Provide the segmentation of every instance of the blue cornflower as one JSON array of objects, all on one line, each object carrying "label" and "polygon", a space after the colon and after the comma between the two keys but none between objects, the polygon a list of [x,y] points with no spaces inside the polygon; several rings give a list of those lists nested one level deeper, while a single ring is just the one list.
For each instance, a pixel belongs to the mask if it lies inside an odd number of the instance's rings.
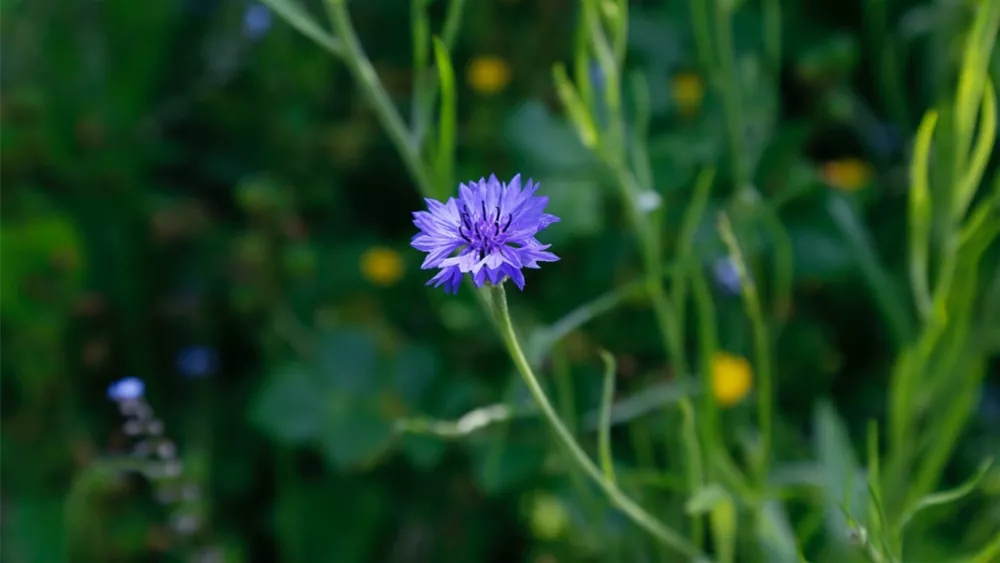
[{"label": "blue cornflower", "polygon": [[981,416],[989,423],[995,424],[1000,421],[1000,387],[984,384],[982,390],[978,409]]},{"label": "blue cornflower", "polygon": [[243,17],[243,27],[245,36],[252,40],[260,39],[269,29],[271,25],[271,12],[265,5],[258,3],[254,3],[245,10]]},{"label": "blue cornflower", "polygon": [[877,123],[871,128],[868,141],[873,150],[883,155],[892,155],[899,149],[902,143],[902,138],[898,129],[891,124],[887,123]]},{"label": "blue cornflower", "polygon": [[519,173],[507,184],[500,183],[495,176],[459,186],[459,198],[451,198],[444,204],[432,199],[426,199],[429,211],[414,212],[414,223],[421,231],[412,238],[411,246],[428,253],[421,269],[440,268],[439,272],[426,284],[438,287],[443,284],[446,292],[457,293],[462,276],[469,272],[478,288],[488,281],[497,285],[507,276],[522,290],[525,282],[521,268],[539,268],[538,262],[553,262],[560,258],[545,250],[551,245],[544,245],[535,238],[536,233],[561,219],[543,212],[549,197],[534,195],[539,185],[529,179],[523,191]]},{"label": "blue cornflower", "polygon": [[736,295],[741,292],[741,284],[740,275],[735,263],[730,257],[726,256],[715,260],[713,264],[713,271],[715,279],[718,285],[727,292]]},{"label": "blue cornflower", "polygon": [[122,401],[135,400],[141,398],[144,393],[144,385],[143,381],[135,377],[126,377],[110,385],[107,392],[110,399],[116,401]]},{"label": "blue cornflower", "polygon": [[214,374],[217,364],[217,355],[213,349],[203,346],[191,346],[180,351],[176,359],[176,367],[181,374],[187,377],[201,377]]},{"label": "blue cornflower", "polygon": [[595,61],[591,63],[589,70],[589,77],[594,88],[601,92],[603,91],[605,83],[605,79],[603,71],[599,64]]}]

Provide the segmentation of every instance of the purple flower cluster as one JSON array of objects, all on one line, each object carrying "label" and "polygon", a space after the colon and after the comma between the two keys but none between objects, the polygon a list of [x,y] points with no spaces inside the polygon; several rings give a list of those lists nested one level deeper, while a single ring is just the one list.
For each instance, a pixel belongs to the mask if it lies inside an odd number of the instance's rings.
[{"label": "purple flower cluster", "polygon": [[456,293],[464,273],[469,273],[478,288],[488,282],[498,284],[508,276],[521,290],[526,283],[521,268],[539,268],[538,263],[557,261],[559,257],[545,250],[551,245],[544,245],[534,237],[538,232],[559,221],[558,217],[544,212],[549,197],[534,195],[539,185],[529,180],[522,190],[520,175],[516,175],[509,183],[502,183],[492,174],[489,179],[459,185],[459,198],[450,198],[444,203],[427,198],[428,211],[414,212],[414,223],[420,230],[411,241],[412,246],[428,254],[422,265],[423,269],[439,268],[438,273],[427,283],[438,287],[443,284],[446,292]]}]

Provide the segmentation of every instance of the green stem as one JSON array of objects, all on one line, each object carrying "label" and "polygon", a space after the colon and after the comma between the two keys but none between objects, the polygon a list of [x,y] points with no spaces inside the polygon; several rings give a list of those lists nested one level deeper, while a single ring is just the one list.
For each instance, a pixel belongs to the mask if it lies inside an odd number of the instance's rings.
[{"label": "green stem", "polygon": [[730,147],[730,157],[732,161],[732,174],[736,190],[740,189],[749,182],[750,174],[746,166],[744,142],[745,130],[742,111],[742,103],[739,96],[740,92],[736,66],[735,54],[732,38],[732,17],[731,8],[725,0],[716,0],[715,7],[717,49],[720,64],[714,85],[722,95],[724,113]]},{"label": "green stem", "polygon": [[[571,433],[576,435],[578,431],[577,424],[578,417],[575,405],[575,394],[569,359],[565,347],[560,345],[556,347],[552,356],[553,370],[555,377],[557,399],[563,420],[566,420]],[[570,480],[579,497],[587,519],[588,528],[598,533],[602,533],[600,522],[602,508],[578,468],[573,468],[569,473]]]},{"label": "green stem", "polygon": [[[702,487],[704,472],[698,438],[696,425],[695,410],[691,400],[684,400],[679,405],[683,417],[682,430],[682,440],[686,449],[694,455],[687,455],[686,466],[689,491],[697,491]],[[692,534],[693,542],[697,545],[701,545],[704,537],[703,518],[699,515],[692,518]]]},{"label": "green stem", "polygon": [[704,0],[689,0],[696,49],[702,70],[707,75],[714,75],[716,67],[715,60],[715,56],[712,50],[711,33],[711,26],[707,8],[709,3]]},{"label": "green stem", "polygon": [[[683,331],[680,321],[663,286],[659,244],[651,223],[645,219],[635,202],[633,186],[629,185],[632,177],[627,170],[619,168],[616,176],[619,180],[620,193],[629,212],[633,229],[641,247],[647,285],[659,331],[663,340],[664,351],[673,364],[675,370],[679,377],[685,377],[688,373],[684,348]],[[689,460],[685,467],[689,483],[700,482],[703,478],[701,471],[701,451],[689,441],[682,438],[681,444],[685,447],[685,453]],[[697,519],[692,522],[692,538],[699,546],[702,538],[701,520]],[[689,410],[692,414],[691,425],[695,426],[693,405],[690,399],[684,397],[678,401],[681,408]]]},{"label": "green stem", "polygon": [[[419,87],[419,91],[415,91],[415,99],[419,99],[419,103],[414,107],[413,130],[413,135],[418,152],[423,145],[433,112],[434,103],[438,95],[440,87],[440,82],[436,73],[429,72]],[[450,53],[452,49],[459,31],[465,0],[450,0],[448,6],[445,17],[445,21],[441,38]]]},{"label": "green stem", "polygon": [[765,0],[764,5],[764,37],[765,49],[771,69],[776,78],[780,70],[781,58],[781,42],[782,38],[781,21],[781,8],[779,0]]},{"label": "green stem", "polygon": [[719,217],[719,230],[724,242],[739,273],[741,286],[746,312],[751,321],[755,352],[755,368],[759,382],[757,393],[758,403],[758,423],[761,434],[761,444],[757,470],[762,490],[766,487],[772,438],[773,397],[770,340],[755,283],[752,278],[728,217],[724,214]]},{"label": "green stem", "polygon": [[434,194],[433,185],[416,147],[411,141],[405,124],[380,82],[374,69],[366,55],[355,32],[345,5],[346,0],[327,0],[332,23],[343,44],[344,52],[341,58],[359,85],[372,107],[381,125],[385,129],[422,196],[432,198]]},{"label": "green stem", "polygon": [[636,524],[664,543],[690,559],[696,559],[703,556],[696,547],[683,538],[679,533],[662,523],[621,492],[618,487],[605,479],[601,471],[587,455],[558,416],[535,375],[517,339],[510,316],[505,291],[503,285],[492,285],[484,288],[491,301],[492,311],[509,354],[542,413],[573,462],[605,493],[609,500]]}]

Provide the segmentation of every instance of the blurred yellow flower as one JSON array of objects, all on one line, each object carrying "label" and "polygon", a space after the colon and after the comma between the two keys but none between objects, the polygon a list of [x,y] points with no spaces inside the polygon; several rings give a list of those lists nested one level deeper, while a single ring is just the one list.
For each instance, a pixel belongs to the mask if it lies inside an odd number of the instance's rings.
[{"label": "blurred yellow flower", "polygon": [[558,498],[550,494],[544,493],[537,493],[532,500],[530,511],[530,522],[532,530],[537,538],[544,540],[552,540],[559,537],[566,529],[569,523],[569,517],[566,509]]},{"label": "blurred yellow flower", "polygon": [[511,80],[511,73],[509,65],[504,59],[493,56],[480,56],[473,59],[469,64],[466,70],[466,78],[469,85],[474,91],[484,95],[494,95],[504,90]]},{"label": "blurred yellow flower", "polygon": [[678,108],[679,113],[686,116],[690,116],[696,114],[700,109],[705,91],[704,83],[698,74],[691,72],[683,72],[674,76],[671,85],[672,94],[674,101]]},{"label": "blurred yellow flower", "polygon": [[384,247],[374,247],[364,252],[360,260],[360,269],[366,280],[375,285],[389,287],[397,283],[402,276],[404,267],[402,259],[398,252],[392,249]]},{"label": "blurred yellow flower", "polygon": [[736,404],[746,397],[751,390],[753,377],[751,366],[746,358],[722,352],[714,354],[711,363],[711,382],[712,392],[716,400],[720,405],[729,406]]},{"label": "blurred yellow flower", "polygon": [[847,158],[828,162],[822,165],[822,175],[825,181],[832,187],[848,191],[855,191],[867,185],[871,178],[872,168],[867,162],[854,158]]}]

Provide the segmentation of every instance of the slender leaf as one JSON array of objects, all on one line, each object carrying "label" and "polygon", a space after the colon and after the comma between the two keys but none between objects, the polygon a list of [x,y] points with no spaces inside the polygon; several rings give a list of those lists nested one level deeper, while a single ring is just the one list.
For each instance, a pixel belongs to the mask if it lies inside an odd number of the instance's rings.
[{"label": "slender leaf", "polygon": [[779,502],[771,500],[764,503],[760,509],[759,516],[756,520],[756,533],[758,542],[768,561],[776,563],[795,563],[800,559],[794,532],[788,520],[787,513]]},{"label": "slender leaf", "polygon": [[614,396],[616,363],[614,356],[605,350],[601,350],[600,355],[605,366],[602,399],[599,413],[598,446],[600,464],[606,479],[612,483],[616,482],[610,440],[611,416],[611,409]]},{"label": "slender leaf", "polygon": [[734,560],[735,554],[737,521],[735,504],[730,494],[718,484],[713,483],[702,488],[695,492],[685,505],[685,510],[689,515],[696,516],[704,514],[708,514],[711,525],[717,560],[721,563],[730,563]]},{"label": "slender leaf", "polygon": [[844,522],[844,515],[849,516],[849,520],[859,520],[851,511],[851,507],[867,506],[864,489],[855,486],[860,470],[846,430],[841,420],[829,403],[823,402],[817,406],[814,417],[815,446],[817,461],[822,469],[825,503],[826,523],[830,537],[847,539],[850,532]]},{"label": "slender leaf", "polygon": [[964,557],[951,563],[994,563],[1000,555],[1000,534],[997,534],[993,540],[975,555]]},{"label": "slender leaf", "polygon": [[958,154],[964,157],[970,143],[978,104],[976,103],[987,79],[989,62],[1000,25],[1000,3],[987,1],[978,3],[978,9],[971,29],[966,38],[955,102],[956,141],[958,146]]},{"label": "slender leaf", "polygon": [[591,149],[596,148],[598,141],[597,131],[590,114],[570,80],[563,65],[557,63],[552,70],[558,96],[567,110],[570,119],[583,145]]},{"label": "slender leaf", "polygon": [[439,120],[439,137],[436,149],[436,158],[435,167],[437,174],[438,187],[444,197],[450,192],[453,181],[453,171],[457,122],[457,108],[455,78],[453,68],[447,48],[439,38],[434,37],[433,41],[435,58],[438,70],[441,89],[441,108]]},{"label": "slender leaf", "polygon": [[992,83],[987,79],[983,93],[983,97],[978,137],[972,152],[972,156],[965,176],[955,192],[954,213],[954,220],[959,221],[963,218],[974,197],[995,146],[997,123],[996,98]]},{"label": "slender leaf", "polygon": [[[459,439],[496,424],[516,419],[538,416],[538,407],[532,403],[526,402],[517,404],[497,403],[477,408],[467,413],[456,420],[442,420],[420,417],[402,419],[396,422],[395,429],[397,433],[435,436],[442,439]],[[609,421],[610,426],[624,425],[642,416],[657,411],[686,397],[694,396],[699,391],[697,385],[689,382],[668,382],[652,386],[613,405],[610,410]],[[600,410],[592,410],[583,417],[583,430],[590,432],[598,430],[600,421]]]},{"label": "slender leaf", "polygon": [[[645,415],[659,410],[684,398],[693,396],[699,392],[699,385],[693,381],[681,380],[654,385],[638,393],[616,403],[611,410],[611,425],[623,424]],[[586,415],[584,419],[584,428],[589,431],[595,430],[598,425],[598,413],[592,412]]]},{"label": "slender leaf", "polygon": [[898,294],[887,271],[877,256],[870,234],[858,218],[848,201],[842,197],[830,196],[827,201],[827,209],[842,234],[853,249],[867,283],[879,308],[886,319],[896,345],[902,345],[910,340],[910,322],[906,309],[898,299]]},{"label": "slender leaf", "polygon": [[426,98],[431,92],[428,69],[430,45],[430,24],[427,11],[428,0],[414,0],[411,4],[411,17],[413,64],[413,81],[411,111],[412,117],[412,129],[418,146],[422,144],[425,129],[429,111],[428,104]]},{"label": "slender leaf", "polygon": [[932,216],[929,180],[929,157],[931,142],[938,116],[936,112],[931,111],[926,114],[918,130],[910,170],[910,182],[908,215],[909,231],[909,271],[911,288],[914,293],[917,309],[923,319],[928,319],[932,310],[932,302],[928,279],[928,259]]},{"label": "slender leaf", "polygon": [[[528,347],[529,362],[536,367],[544,358],[555,344],[570,333],[584,325],[597,317],[609,312],[632,297],[643,294],[647,289],[647,282],[642,279],[622,285],[616,289],[603,294],[577,307],[552,324],[537,331],[532,337]],[[664,277],[673,277],[677,269],[668,265],[664,270]]]},{"label": "slender leaf", "polygon": [[644,189],[652,189],[654,185],[651,166],[649,158],[647,141],[651,116],[649,84],[643,73],[636,71],[629,74],[635,114],[630,154],[632,158],[632,164],[638,184]]},{"label": "slender leaf", "polygon": [[962,498],[970,493],[976,488],[987,472],[992,464],[992,458],[982,462],[976,473],[961,485],[952,489],[928,495],[920,499],[904,511],[898,526],[900,531],[904,530],[911,520],[921,511],[928,508],[952,503]]},{"label": "slender leaf", "polygon": [[730,497],[723,487],[716,483],[712,483],[703,487],[692,494],[691,498],[685,503],[685,512],[691,515],[702,515],[708,513],[719,504],[727,501]]}]

